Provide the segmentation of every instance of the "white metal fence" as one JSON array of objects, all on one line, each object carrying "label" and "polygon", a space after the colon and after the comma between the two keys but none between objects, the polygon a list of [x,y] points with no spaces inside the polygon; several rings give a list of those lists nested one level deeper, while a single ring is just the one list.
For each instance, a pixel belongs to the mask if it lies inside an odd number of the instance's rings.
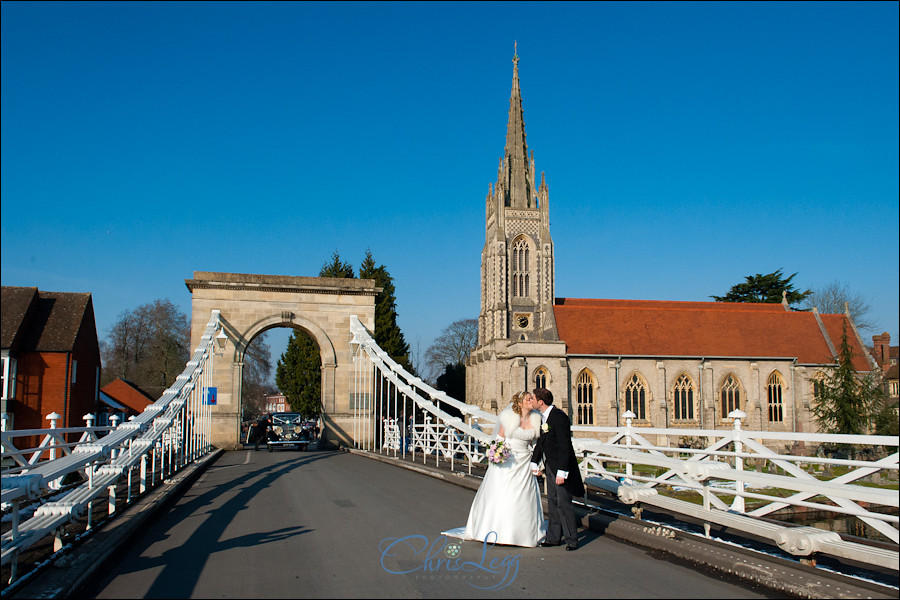
[{"label": "white metal fence", "polygon": [[[573,445],[580,459],[580,469],[587,485],[614,495],[622,502],[636,507],[654,506],[704,524],[708,536],[712,524],[766,539],[794,556],[806,557],[820,553],[898,570],[898,437],[763,432],[741,430],[744,413],[735,410],[731,430],[635,428],[632,424],[633,414],[627,413],[625,427],[573,427]],[[484,464],[484,451],[497,424],[497,416],[453,399],[403,370],[375,344],[366,329],[354,317],[351,321],[355,367],[353,386],[354,438],[359,449],[430,461],[471,472],[473,464]],[[796,506],[857,518],[896,544],[892,550],[843,540],[839,534],[828,530],[780,524],[764,518]],[[770,446],[800,443],[810,446],[841,444],[868,450],[865,459],[845,459],[777,453]],[[462,413],[462,418],[447,413],[448,406]],[[694,448],[678,443],[692,437]]]},{"label": "white metal fence", "polygon": [[[17,579],[19,554],[47,536],[54,535],[54,550],[61,549],[63,527],[85,517],[87,530],[94,526],[92,512],[95,501],[106,495],[109,516],[116,514],[117,489],[125,485],[124,503],[164,481],[185,466],[210,452],[210,406],[204,402],[204,391],[212,383],[214,348],[213,339],[219,328],[219,311],[214,310],[198,347],[182,373],[160,398],[135,417],[114,427],[93,427],[87,415],[88,426],[83,428],[55,428],[55,419],[51,419],[51,430],[2,431],[3,464],[15,463],[2,471],[2,506],[4,518],[11,520],[11,529],[2,535],[2,566],[9,569],[9,584]],[[16,448],[16,438],[43,436],[38,448]],[[80,435],[79,441],[71,444],[66,441],[67,435]],[[72,478],[76,483],[62,485]]]}]

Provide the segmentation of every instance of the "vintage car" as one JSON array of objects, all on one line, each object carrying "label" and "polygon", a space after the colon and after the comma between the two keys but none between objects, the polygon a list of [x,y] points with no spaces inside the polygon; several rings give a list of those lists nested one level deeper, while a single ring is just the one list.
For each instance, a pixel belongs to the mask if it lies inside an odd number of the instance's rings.
[{"label": "vintage car", "polygon": [[290,412],[273,413],[271,420],[272,425],[268,435],[267,448],[271,453],[276,446],[295,446],[300,450],[305,450],[312,440],[312,436],[308,427],[304,427],[304,420],[301,414]]}]

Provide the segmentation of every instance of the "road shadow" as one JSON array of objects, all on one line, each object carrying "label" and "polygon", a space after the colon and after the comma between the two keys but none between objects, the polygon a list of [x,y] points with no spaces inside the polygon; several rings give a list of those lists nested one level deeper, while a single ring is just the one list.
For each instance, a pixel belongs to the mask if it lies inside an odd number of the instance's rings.
[{"label": "road shadow", "polygon": [[[149,520],[135,543],[118,554],[104,570],[108,574],[88,582],[79,593],[79,597],[96,597],[115,577],[139,571],[147,572],[159,568],[153,582],[146,591],[145,598],[186,598],[191,596],[210,554],[237,548],[255,548],[310,532],[315,530],[299,524],[271,531],[261,531],[213,543],[208,540],[220,540],[238,512],[247,509],[252,498],[280,477],[297,468],[325,460],[340,454],[336,452],[310,452],[274,464],[259,465],[249,470],[242,470],[234,479],[207,488],[188,500],[181,502],[187,494],[203,488],[203,478],[222,470],[250,466],[239,464],[223,465],[221,456],[196,483],[182,494],[167,501],[168,507]],[[127,559],[141,556],[154,545],[167,539],[171,530],[186,515],[202,515],[205,519],[181,544],[155,557],[143,557],[138,561]],[[221,455],[232,456],[246,451],[239,451]],[[234,494],[220,504],[221,497]],[[213,511],[207,507],[217,506]]]}]

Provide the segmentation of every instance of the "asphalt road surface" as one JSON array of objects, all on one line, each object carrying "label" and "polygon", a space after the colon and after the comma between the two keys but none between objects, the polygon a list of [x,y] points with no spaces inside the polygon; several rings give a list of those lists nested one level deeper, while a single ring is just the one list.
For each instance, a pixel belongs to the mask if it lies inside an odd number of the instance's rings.
[{"label": "asphalt road surface", "polygon": [[581,531],[580,549],[500,547],[442,537],[440,531],[464,525],[475,492],[425,475],[343,452],[300,452],[286,449],[273,452],[248,450],[224,453],[172,507],[166,511],[128,548],[123,550],[101,579],[92,583],[80,596],[102,598],[592,598],[776,598],[771,592],[721,578],[590,531]]}]

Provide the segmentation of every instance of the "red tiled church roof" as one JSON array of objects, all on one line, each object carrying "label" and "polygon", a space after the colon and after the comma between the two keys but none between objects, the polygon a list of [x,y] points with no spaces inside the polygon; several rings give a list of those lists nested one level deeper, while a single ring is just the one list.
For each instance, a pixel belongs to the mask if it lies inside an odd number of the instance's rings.
[{"label": "red tiled church roof", "polygon": [[[566,342],[568,354],[631,356],[748,357],[759,358],[796,358],[799,364],[829,364],[834,362],[833,353],[813,312],[786,311],[782,304],[731,303],[557,298],[553,309],[560,339]],[[839,351],[845,315],[819,315],[835,352]],[[848,338],[854,353],[854,365],[857,370],[866,372],[871,369],[860,341],[847,322]]]}]

